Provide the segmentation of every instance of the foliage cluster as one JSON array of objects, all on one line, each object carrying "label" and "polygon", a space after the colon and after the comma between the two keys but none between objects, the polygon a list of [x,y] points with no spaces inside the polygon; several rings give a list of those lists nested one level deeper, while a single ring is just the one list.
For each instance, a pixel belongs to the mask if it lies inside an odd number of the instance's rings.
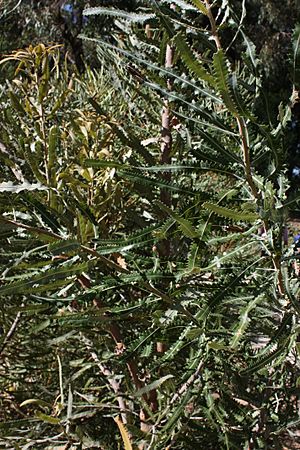
[{"label": "foliage cluster", "polygon": [[[299,286],[294,248],[283,244],[290,208],[297,208],[298,193],[289,194],[286,160],[291,109],[298,94],[299,30],[294,31],[291,72],[294,88],[289,102],[280,105],[277,119],[257,117],[258,104],[268,108],[267,93],[262,90],[262,69],[253,44],[244,33],[244,10],[240,18],[227,0],[211,6],[208,0],[140,2],[136,13],[103,7],[85,9],[84,16],[107,16],[122,32],[119,41],[83,36],[84,41],[96,43],[102,71],[88,69],[81,75],[71,72],[59,46],[38,44],[15,52],[1,62],[14,65],[15,75],[1,92],[0,172],[0,283],[2,335],[0,375],[2,416],[0,443],[5,448],[52,448],[65,445],[70,448],[133,449],[202,449],[281,448],[285,433],[293,433],[299,420],[297,401],[299,393]],[[228,55],[228,36],[243,49],[243,60],[235,63]]]}]

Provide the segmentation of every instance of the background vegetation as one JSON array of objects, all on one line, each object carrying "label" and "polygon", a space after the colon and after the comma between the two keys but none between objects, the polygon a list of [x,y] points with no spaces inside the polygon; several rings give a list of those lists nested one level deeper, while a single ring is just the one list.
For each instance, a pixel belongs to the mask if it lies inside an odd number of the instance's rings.
[{"label": "background vegetation", "polygon": [[2,45],[0,111],[0,217],[1,411],[0,442],[3,448],[183,449],[296,448],[299,417],[299,308],[298,254],[291,235],[298,212],[298,152],[299,27],[297,13],[292,14],[278,2],[220,2],[176,0],[123,2],[104,2],[87,5],[83,2],[9,2],[1,4]]}]

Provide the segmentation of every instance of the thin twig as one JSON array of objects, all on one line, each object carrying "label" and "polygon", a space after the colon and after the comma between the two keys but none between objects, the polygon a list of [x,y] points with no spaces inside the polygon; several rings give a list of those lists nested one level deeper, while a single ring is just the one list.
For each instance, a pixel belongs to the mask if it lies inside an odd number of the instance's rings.
[{"label": "thin twig", "polygon": [[201,361],[198,365],[195,371],[188,379],[173,396],[170,402],[170,404],[172,404],[178,400],[188,389],[195,381],[202,369],[204,365],[203,361]]},{"label": "thin twig", "polygon": [[19,311],[16,316],[4,340],[0,349],[0,354],[2,354],[12,337],[15,332],[20,320],[21,316],[21,312]]},{"label": "thin twig", "polygon": [[259,195],[256,187],[253,180],[251,172],[251,167],[250,154],[246,131],[246,125],[244,119],[241,117],[237,116],[236,118],[241,139],[241,143],[243,154],[245,175],[253,196],[257,199],[259,198]]},{"label": "thin twig", "polygon": [[204,0],[204,3],[207,10],[207,15],[210,22],[211,29],[211,33],[216,45],[216,46],[219,51],[222,47],[221,46],[220,37],[219,39],[216,23],[214,17],[211,11],[211,6],[209,0]]},{"label": "thin twig", "polygon": [[121,397],[120,383],[115,379],[115,375],[103,364],[102,364],[97,355],[93,350],[92,342],[81,333],[80,332],[80,336],[86,347],[89,351],[92,358],[97,365],[103,375],[107,378],[110,385],[113,390],[117,396],[117,399],[120,410],[122,421],[126,425],[128,422],[127,414],[126,412],[127,410],[125,402],[122,396]]}]

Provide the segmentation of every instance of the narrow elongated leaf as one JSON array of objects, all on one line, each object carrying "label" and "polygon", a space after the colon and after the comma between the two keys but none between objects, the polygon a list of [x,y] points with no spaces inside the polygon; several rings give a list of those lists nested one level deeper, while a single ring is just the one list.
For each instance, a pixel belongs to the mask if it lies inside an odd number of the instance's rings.
[{"label": "narrow elongated leaf", "polygon": [[145,22],[155,18],[155,14],[151,13],[150,14],[142,13],[133,13],[126,11],[121,10],[102,7],[92,7],[84,10],[83,13],[84,16],[95,15],[104,15],[116,18],[117,19],[124,19],[129,22],[134,23],[145,23]]},{"label": "narrow elongated leaf", "polygon": [[178,223],[184,235],[188,237],[189,238],[193,238],[198,237],[198,233],[197,231],[191,223],[190,221],[182,217],[166,205],[158,201],[157,200],[157,205]]},{"label": "narrow elongated leaf", "polygon": [[295,89],[300,89],[300,25],[298,24],[295,28],[292,41],[293,45],[293,80]]},{"label": "narrow elongated leaf", "polygon": [[51,186],[56,186],[56,177],[55,166],[57,158],[57,153],[59,142],[59,130],[57,126],[56,125],[51,127],[49,131],[48,150],[48,169],[50,180]]},{"label": "narrow elongated leaf", "polygon": [[78,241],[72,240],[59,240],[61,241],[54,242],[48,245],[48,250],[54,255],[66,254],[74,252],[74,250],[78,250],[79,249],[81,245]]},{"label": "narrow elongated leaf", "polygon": [[43,400],[39,399],[32,398],[24,401],[20,404],[20,408],[21,407],[31,404],[35,404],[39,406],[51,408],[51,403],[49,403]]},{"label": "narrow elongated leaf", "polygon": [[277,357],[281,356],[281,357],[285,355],[286,353],[287,346],[287,342],[284,342],[276,348],[276,350],[271,351],[269,354],[259,359],[249,367],[241,372],[241,376],[248,375],[252,373],[254,373],[263,368],[266,367],[274,361]]},{"label": "narrow elongated leaf", "polygon": [[7,192],[18,193],[25,190],[26,191],[40,190],[40,191],[49,189],[47,187],[38,182],[39,183],[34,183],[32,184],[26,181],[20,184],[16,184],[11,181],[7,181],[9,182],[4,182],[0,183],[0,192]]},{"label": "narrow elongated leaf", "polygon": [[192,0],[193,3],[198,9],[202,14],[207,15],[208,13],[207,9],[204,4],[201,0]]},{"label": "narrow elongated leaf", "polygon": [[230,91],[229,82],[229,74],[227,65],[227,61],[225,56],[223,50],[218,50],[214,55],[213,59],[215,79],[216,81],[216,85],[228,110],[233,114],[236,115],[236,108],[232,99],[232,95]]},{"label": "narrow elongated leaf", "polygon": [[217,103],[222,103],[222,100],[213,92],[207,89],[200,86],[189,78],[180,76],[176,71],[176,69],[174,68],[169,69],[159,65],[147,60],[144,56],[136,52],[134,53],[123,49],[106,42],[99,39],[92,38],[82,35],[78,36],[84,40],[95,42],[99,44],[102,47],[111,49],[120,54],[123,55],[130,60],[136,61],[139,65],[145,66],[152,71],[158,72],[168,78],[177,80],[178,81],[193,88],[195,91],[199,91],[203,96],[209,97]]},{"label": "narrow elongated leaf", "polygon": [[165,376],[164,376],[159,379],[140,389],[134,393],[134,396],[141,396],[145,394],[151,392],[149,391],[155,390],[161,386],[164,382],[171,378],[174,378],[174,376],[170,374]]},{"label": "narrow elongated leaf", "polygon": [[182,59],[188,68],[193,74],[197,76],[199,80],[203,80],[213,86],[215,85],[215,81],[214,77],[210,74],[196,58],[192,52],[189,45],[187,44],[183,35],[180,33],[175,36],[174,41]]},{"label": "narrow elongated leaf", "polygon": [[124,450],[133,450],[128,432],[126,428],[118,415],[117,417],[114,417],[114,419],[116,423],[117,424],[121,434],[124,446]]},{"label": "narrow elongated leaf", "polygon": [[125,164],[122,164],[116,161],[110,160],[102,160],[90,159],[86,159],[84,162],[84,166],[87,167],[106,168],[124,168],[122,169],[130,168],[130,166]]},{"label": "narrow elongated leaf", "polygon": [[47,286],[46,283],[52,279],[54,283],[57,279],[61,279],[65,280],[65,284],[69,283],[68,282],[67,277],[77,274],[79,274],[88,269],[87,263],[83,263],[69,267],[62,267],[46,271],[34,276],[27,279],[21,280],[6,284],[0,286],[0,295],[10,295],[20,293],[20,294],[32,291],[35,285],[45,285],[45,291]]},{"label": "narrow elongated leaf", "polygon": [[38,412],[35,413],[35,417],[44,422],[54,425],[58,425],[60,424],[60,420],[61,419],[50,416],[38,411]]},{"label": "narrow elongated leaf", "polygon": [[15,110],[23,115],[27,115],[27,114],[23,106],[19,100],[18,98],[13,91],[9,91],[9,95],[11,102],[12,105]]},{"label": "narrow elongated leaf", "polygon": [[259,219],[259,215],[257,213],[251,212],[246,212],[233,210],[228,208],[219,206],[219,205],[208,202],[206,202],[201,205],[205,208],[223,217],[229,218],[236,221],[242,221],[253,222]]},{"label": "narrow elongated leaf", "polygon": [[162,188],[171,191],[192,195],[196,195],[197,192],[177,185],[174,183],[169,182],[162,179],[148,177],[139,173],[128,171],[119,171],[118,173],[125,178],[133,181],[138,184],[141,184],[147,186],[151,186],[155,188]]}]

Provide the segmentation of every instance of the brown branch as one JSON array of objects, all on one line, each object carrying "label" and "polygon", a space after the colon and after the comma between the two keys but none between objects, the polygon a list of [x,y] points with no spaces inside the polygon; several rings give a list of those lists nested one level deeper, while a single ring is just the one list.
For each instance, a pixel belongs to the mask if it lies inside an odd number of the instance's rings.
[{"label": "brown branch", "polygon": [[[108,327],[108,331],[112,337],[116,345],[116,351],[121,353],[126,348],[122,334],[120,328],[117,323],[111,321]],[[145,385],[140,379],[138,375],[138,366],[134,358],[130,358],[127,362],[126,365],[134,385],[137,390],[142,389]],[[154,391],[150,391],[149,395],[143,394],[142,397],[146,404],[149,406],[150,410],[155,411],[157,408],[157,400],[156,391],[152,390]],[[149,426],[146,422],[148,416],[147,412],[141,409],[140,413],[141,425],[141,430],[147,432],[150,430]],[[88,289],[91,287],[91,283],[89,279],[82,274],[78,278],[79,282],[84,289]],[[94,304],[99,308],[103,308],[104,305],[98,299],[94,299]]]},{"label": "brown branch", "polygon": [[121,394],[120,386],[120,382],[116,381],[114,374],[106,366],[102,364],[97,355],[93,350],[92,342],[81,333],[80,334],[81,338],[84,343],[86,347],[89,351],[92,358],[97,365],[103,375],[107,378],[110,385],[113,390],[117,396],[117,399],[120,410],[122,421],[124,424],[128,424],[127,412],[126,404]]},{"label": "brown branch", "polygon": [[259,198],[259,194],[253,180],[251,170],[250,154],[246,133],[246,126],[243,118],[238,116],[236,118],[240,135],[244,161],[244,165],[245,175],[253,196],[257,199]]},{"label": "brown branch", "polygon": [[220,39],[218,34],[217,27],[214,17],[211,10],[211,6],[209,0],[204,0],[204,3],[207,10],[207,16],[210,22],[211,29],[211,33],[216,45],[217,49],[219,50],[222,48],[221,45]]}]

